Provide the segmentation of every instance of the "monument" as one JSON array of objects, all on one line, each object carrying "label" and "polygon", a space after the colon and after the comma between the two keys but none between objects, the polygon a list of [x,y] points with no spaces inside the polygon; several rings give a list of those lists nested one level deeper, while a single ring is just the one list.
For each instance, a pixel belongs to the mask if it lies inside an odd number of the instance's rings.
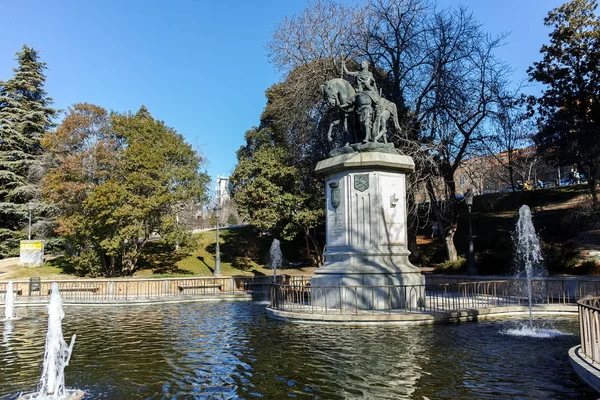
[{"label": "monument", "polygon": [[331,79],[320,88],[327,104],[337,112],[340,118],[329,127],[328,137],[331,142],[333,126],[341,125],[346,140],[342,146],[331,151],[328,158],[317,163],[315,171],[324,176],[326,192],[326,263],[317,269],[311,281],[313,304],[336,308],[381,309],[415,307],[424,300],[424,278],[419,269],[408,261],[406,202],[406,175],[415,170],[413,159],[397,151],[392,143],[387,143],[387,126],[389,121],[395,129],[400,130],[396,106],[377,93],[376,86],[367,64],[363,62],[359,72],[348,71],[342,62],[342,71],[356,78],[356,89],[343,78]]}]

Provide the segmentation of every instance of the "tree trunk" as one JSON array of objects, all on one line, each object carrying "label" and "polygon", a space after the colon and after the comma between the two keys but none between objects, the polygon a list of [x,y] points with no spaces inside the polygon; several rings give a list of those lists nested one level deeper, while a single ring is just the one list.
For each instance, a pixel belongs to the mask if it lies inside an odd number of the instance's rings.
[{"label": "tree trunk", "polygon": [[509,173],[509,177],[512,190],[515,191],[516,186],[514,178],[514,169],[512,165],[510,163],[508,169]]},{"label": "tree trunk", "polygon": [[309,260],[311,258],[310,251],[310,245],[309,241],[308,234],[309,233],[305,232],[305,242],[306,256]]},{"label": "tree trunk", "polygon": [[419,257],[419,253],[417,243],[417,228],[416,223],[414,223],[409,226],[407,231],[408,249],[411,253],[412,256],[417,258]]},{"label": "tree trunk", "polygon": [[320,249],[316,238],[312,236],[314,235],[310,235],[309,231],[305,233],[305,237],[307,237],[313,246],[315,253],[315,261],[317,265],[317,267],[319,267],[324,264],[323,263],[323,254]]},{"label": "tree trunk", "polygon": [[598,193],[597,186],[597,181],[595,177],[591,177],[589,178],[588,179],[588,184],[592,198],[593,205],[596,206],[598,203],[598,198],[597,191]]},{"label": "tree trunk", "polygon": [[579,164],[577,169],[579,173],[585,175],[592,199],[594,206],[598,204],[597,187],[597,178],[596,171],[600,168],[594,163],[590,163],[586,165]]},{"label": "tree trunk", "polygon": [[457,251],[454,242],[454,237],[457,227],[457,220],[458,214],[456,210],[457,205],[455,197],[455,187],[447,183],[449,191],[449,197],[447,207],[445,207],[445,216],[438,206],[433,188],[433,183],[429,180],[427,181],[428,191],[430,196],[432,208],[441,231],[444,233],[444,240],[449,261],[454,261],[458,260]]},{"label": "tree trunk", "polygon": [[445,232],[445,237],[444,237],[448,258],[448,260],[453,261],[454,261],[458,260],[458,256],[456,248],[454,243],[454,239],[455,229],[447,229]]},{"label": "tree trunk", "polygon": [[439,226],[440,231],[443,232],[445,224],[444,225],[443,217],[439,208],[437,200],[431,180],[428,179],[426,184],[428,189],[428,193],[430,200],[431,207],[433,211],[436,220]]},{"label": "tree trunk", "polygon": [[448,222],[445,228],[444,233],[444,237],[448,258],[449,261],[457,261],[458,257],[457,252],[454,241],[454,236],[457,229],[457,225],[458,213],[456,209],[458,205],[455,199],[451,199],[449,204],[447,208],[447,213],[449,214],[447,218]]}]

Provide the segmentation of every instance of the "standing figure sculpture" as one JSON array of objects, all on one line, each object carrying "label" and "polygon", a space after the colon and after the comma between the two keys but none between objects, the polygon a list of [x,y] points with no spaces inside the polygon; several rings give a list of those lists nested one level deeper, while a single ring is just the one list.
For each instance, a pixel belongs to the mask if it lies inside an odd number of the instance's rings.
[{"label": "standing figure sculpture", "polygon": [[377,87],[373,75],[369,70],[369,66],[367,61],[362,61],[360,71],[349,71],[345,65],[344,59],[342,59],[342,72],[350,76],[355,77],[357,86],[356,91],[357,91],[355,99],[356,112],[358,113],[360,123],[364,136],[363,143],[374,141],[375,134],[379,132],[377,128],[373,133],[374,123],[378,121],[381,113],[380,106],[380,97],[377,91]]}]

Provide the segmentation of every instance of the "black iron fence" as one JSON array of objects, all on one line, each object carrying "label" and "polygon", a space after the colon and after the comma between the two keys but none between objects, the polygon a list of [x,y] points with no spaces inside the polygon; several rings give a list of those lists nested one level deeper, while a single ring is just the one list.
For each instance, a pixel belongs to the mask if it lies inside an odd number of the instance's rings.
[{"label": "black iron fence", "polygon": [[[354,286],[311,286],[310,277],[279,275],[275,285],[272,277],[263,276],[253,277],[209,277],[158,279],[119,279],[63,280],[56,281],[63,299],[67,302],[102,302],[204,296],[223,296],[249,293],[256,296],[271,296],[271,307],[280,310],[326,313],[405,312],[429,312],[528,304],[526,280],[514,279],[462,282],[458,281],[443,283],[438,280],[428,281],[426,285]],[[532,283],[534,296],[532,300],[534,304],[575,304],[578,299],[593,296],[600,297],[600,280],[564,278],[535,279]],[[44,281],[37,278],[13,281],[13,292],[17,302],[21,299],[42,301],[49,297],[52,281]],[[0,282],[0,302],[4,302],[8,282]]]},{"label": "black iron fence", "polygon": [[[425,285],[383,285],[375,286],[363,285],[341,286],[311,286],[308,282],[297,278],[297,282],[280,282],[271,287],[271,308],[284,311],[321,314],[347,314],[415,312],[436,312],[508,306],[529,306],[529,301],[526,279],[515,279],[480,281],[471,282],[429,283]],[[532,304],[576,304],[577,299],[592,295],[600,297],[600,281],[568,278],[562,279],[534,279],[531,283],[533,290]]]}]

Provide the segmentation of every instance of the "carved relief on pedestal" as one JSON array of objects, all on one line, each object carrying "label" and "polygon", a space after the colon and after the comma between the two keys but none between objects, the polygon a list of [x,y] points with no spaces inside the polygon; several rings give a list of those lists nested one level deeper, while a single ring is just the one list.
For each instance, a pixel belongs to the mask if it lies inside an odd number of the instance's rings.
[{"label": "carved relief on pedestal", "polygon": [[344,184],[343,179],[331,179],[327,185],[327,211],[326,215],[327,221],[327,242],[329,247],[342,246],[347,246],[346,223],[346,204],[344,190]]}]

